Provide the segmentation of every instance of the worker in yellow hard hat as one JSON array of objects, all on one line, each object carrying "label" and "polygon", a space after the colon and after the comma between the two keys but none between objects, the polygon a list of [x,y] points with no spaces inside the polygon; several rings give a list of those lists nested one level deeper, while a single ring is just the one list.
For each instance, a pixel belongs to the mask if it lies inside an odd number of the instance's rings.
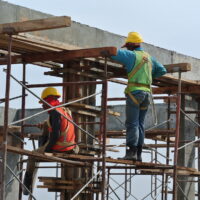
[{"label": "worker in yellow hard hat", "polygon": [[130,32],[128,35],[122,48],[127,48],[125,49],[119,49],[116,56],[111,56],[112,59],[122,63],[126,70],[128,78],[128,82],[127,86],[125,90],[125,94],[127,98],[126,103],[126,145],[127,145],[125,157],[121,158],[135,161],[142,161],[142,147],[144,143],[144,121],[147,111],[149,103],[150,105],[151,88],[152,78],[159,77],[166,73],[165,67],[154,58],[144,51],[141,45],[144,41],[142,37],[139,33],[135,32]]},{"label": "worker in yellow hard hat", "polygon": [[[42,105],[44,109],[47,109],[51,107],[56,107],[56,108],[49,111],[48,110],[49,118],[43,127],[47,127],[46,128],[43,135],[42,136],[39,141],[39,145],[40,147],[36,150],[35,151],[40,153],[49,152],[47,153],[56,152],[78,153],[78,146],[76,145],[75,138],[74,124],[72,122],[72,118],[71,113],[68,108],[63,107],[59,107],[60,103],[59,99],[61,95],[56,88],[48,87],[43,90],[41,96],[41,100],[38,102],[42,104]],[[35,161],[32,159],[28,161],[27,166],[27,170],[25,174],[24,183],[24,184],[30,191],[32,184],[34,177],[35,165]],[[30,194],[29,193],[25,188],[22,192],[26,195]],[[47,129],[47,133],[45,132]]]},{"label": "worker in yellow hard hat", "polygon": [[122,47],[122,48],[130,46],[133,46],[134,43],[134,46],[140,46],[140,44],[144,42],[142,37],[139,33],[135,32],[129,32],[128,36],[125,41],[125,43]]},{"label": "worker in yellow hard hat", "polygon": [[[49,111],[49,118],[48,122],[50,133],[48,144],[46,147],[45,152],[60,151],[67,151],[71,150],[76,146],[72,145],[69,145],[69,147],[67,147],[67,143],[75,144],[75,139],[74,126],[68,119],[72,120],[71,113],[69,110],[63,107],[58,107],[53,110]],[[61,95],[60,94],[56,88],[49,87],[45,89],[44,89],[41,95],[41,99],[42,99],[49,104],[41,102],[44,109],[45,109],[49,108],[48,104],[52,106],[52,107],[60,105],[59,99]]]}]

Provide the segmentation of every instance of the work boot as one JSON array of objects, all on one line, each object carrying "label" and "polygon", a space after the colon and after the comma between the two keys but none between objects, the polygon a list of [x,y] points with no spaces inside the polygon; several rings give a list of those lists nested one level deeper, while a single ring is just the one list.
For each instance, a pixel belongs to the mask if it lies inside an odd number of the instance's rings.
[{"label": "work boot", "polygon": [[120,158],[117,159],[124,160],[131,160],[136,161],[137,159],[137,147],[131,147],[128,149],[126,149],[126,155],[124,157]]},{"label": "work boot", "polygon": [[26,172],[24,178],[24,179],[23,183],[26,187],[27,188],[23,187],[23,194],[25,195],[29,195],[28,189],[30,192],[32,185],[32,175],[28,172]]},{"label": "work boot", "polygon": [[137,161],[142,162],[142,146],[138,146],[137,149]]}]

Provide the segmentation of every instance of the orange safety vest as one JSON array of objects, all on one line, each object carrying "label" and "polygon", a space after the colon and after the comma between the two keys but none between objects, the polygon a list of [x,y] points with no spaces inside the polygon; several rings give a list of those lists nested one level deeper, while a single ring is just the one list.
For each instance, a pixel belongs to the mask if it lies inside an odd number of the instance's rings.
[{"label": "orange safety vest", "polygon": [[[61,134],[56,143],[52,148],[52,150],[59,151],[68,151],[74,148],[76,146],[72,144],[75,144],[75,135],[74,126],[71,122],[66,119],[61,115],[61,125],[60,130]],[[66,108],[62,107],[58,108],[55,109],[60,113],[61,113],[69,119],[72,120],[72,118],[70,110]],[[50,120],[47,121],[49,127],[49,131],[52,132],[52,128],[50,122]]]}]

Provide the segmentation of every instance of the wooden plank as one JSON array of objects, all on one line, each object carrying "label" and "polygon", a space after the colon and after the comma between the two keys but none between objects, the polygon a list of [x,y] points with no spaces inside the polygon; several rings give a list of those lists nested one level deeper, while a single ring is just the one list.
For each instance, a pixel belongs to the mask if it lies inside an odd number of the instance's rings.
[{"label": "wooden plank", "polygon": [[[8,132],[13,133],[17,133],[15,132],[20,133],[21,131],[21,126],[9,126],[8,128]],[[0,133],[1,135],[4,129],[4,127],[2,126],[0,126]]]},{"label": "wooden plank", "polygon": [[[176,93],[177,93],[178,88],[178,78],[171,75],[164,75],[164,76],[157,78],[154,79],[154,83],[153,84],[157,85],[157,82],[162,83],[160,84],[167,86],[165,87],[152,87],[153,93],[154,94],[167,94],[172,92],[173,94]],[[199,94],[200,82],[198,81],[183,79],[182,77],[181,81],[182,85],[182,92],[184,93],[188,93]],[[127,85],[127,81],[124,81],[116,79],[109,79],[110,82],[119,83],[117,84]]]},{"label": "wooden plank", "polygon": [[61,68],[61,65],[58,64],[54,62],[48,61],[50,62],[38,62],[32,63],[32,64],[47,68],[56,69],[54,68],[58,69]]},{"label": "wooden plank", "polygon": [[57,184],[55,183],[62,184],[81,184],[85,181],[83,179],[81,180],[64,180],[60,178],[54,177],[38,177],[39,181],[41,182],[48,183],[52,183]]},{"label": "wooden plank", "polygon": [[[117,48],[115,47],[104,47],[100,48],[96,48],[84,49],[74,50],[55,52],[40,53],[30,54],[24,54],[17,56],[12,56],[12,64],[18,64],[23,62],[27,63],[40,62],[48,61],[65,62],[70,60],[77,59],[93,57],[100,57],[102,56],[102,52],[106,51],[109,52],[110,55],[116,55],[117,53]],[[2,61],[0,63],[2,65],[8,64]]]},{"label": "wooden plank", "polygon": [[[153,85],[161,85],[164,87],[152,87],[153,93],[154,94],[167,94],[172,92],[173,93],[177,93],[178,87],[178,78],[171,76],[162,76],[164,77],[157,78],[154,80]],[[193,86],[195,90],[192,91],[193,92],[198,94],[199,88],[199,81],[193,81],[184,79],[180,79],[182,80],[182,91],[185,93],[191,93],[191,86],[192,88]],[[110,82],[119,83],[117,84],[127,85],[127,81],[124,81],[116,79],[109,79]]]},{"label": "wooden plank", "polygon": [[[150,169],[152,170],[146,169],[142,169],[141,172],[143,174],[163,174],[163,172],[168,175],[172,176],[174,171],[173,169]],[[178,175],[182,175],[186,176],[184,175],[193,176],[200,176],[200,172],[198,171],[190,171],[188,167],[188,171],[187,169],[183,170],[184,169],[178,169],[177,172]]]},{"label": "wooden plank", "polygon": [[151,130],[145,131],[145,137],[161,136],[165,136],[169,135],[170,136],[174,136],[175,134],[175,129],[166,130],[164,129],[157,129],[155,130]]},{"label": "wooden plank", "polygon": [[152,90],[153,94],[173,94],[177,93],[178,89],[178,87],[176,86],[170,86],[168,87],[160,87],[154,88],[153,86]]},{"label": "wooden plank", "polygon": [[[47,191],[55,191],[53,192],[57,191],[59,192],[61,190],[76,190],[76,191],[80,189],[85,185],[83,184],[81,185],[68,186],[64,185],[38,185],[37,188],[44,188],[49,190]],[[101,192],[100,188],[96,188],[92,187],[92,185],[90,184],[86,187],[84,191],[81,192],[85,193],[86,192],[85,190],[88,190],[87,192]]]},{"label": "wooden plank", "polygon": [[[174,166],[172,165],[161,164],[149,162],[142,162],[127,160],[121,160],[109,158],[106,158],[106,162],[122,164],[126,164],[130,165],[127,167],[131,168],[144,169],[160,169],[164,170],[173,169]],[[200,173],[197,169],[193,168],[178,166],[177,167],[178,170],[184,170],[193,173]],[[107,168],[126,168],[126,167],[121,165],[117,165],[111,166],[112,165],[107,165]]]},{"label": "wooden plank", "polygon": [[[191,64],[189,63],[175,63],[177,64],[172,64],[164,65],[165,69],[166,67],[167,73],[180,72],[178,71],[184,72],[191,71]],[[124,81],[114,80],[111,79],[110,81],[126,85],[128,83]],[[164,77],[162,76],[160,79],[161,79]]]},{"label": "wooden plank", "polygon": [[72,103],[74,104],[70,104],[70,106],[75,107],[81,108],[84,109],[82,108],[86,109],[97,112],[97,113],[101,111],[101,108],[96,106],[93,106],[85,104],[77,103]]},{"label": "wooden plank", "polygon": [[58,162],[68,165],[72,165],[87,166],[90,164],[88,163],[75,161],[69,160],[64,159],[53,156],[47,156],[47,155],[36,152],[26,150],[19,148],[18,148],[11,146],[8,145],[7,148],[8,151],[11,152],[19,154],[31,156],[42,160],[50,161],[54,162]]},{"label": "wooden plank", "polygon": [[[145,147],[143,148],[148,148],[146,149],[151,148],[166,148],[169,146],[166,144],[147,144],[143,146]],[[170,149],[171,148],[174,148],[174,144],[169,144]]]},{"label": "wooden plank", "polygon": [[191,71],[191,64],[189,63],[179,63],[175,64],[171,64],[165,65],[164,66],[169,74],[170,73],[178,72],[181,71],[179,72],[184,72]]},{"label": "wooden plank", "polygon": [[[70,104],[70,108],[71,106],[73,107],[77,107],[78,109],[82,108],[83,109],[89,110],[99,114],[101,114],[101,108],[96,106],[93,106],[85,104],[77,103],[72,103],[74,104]],[[120,113],[115,111],[113,111],[109,109],[107,110],[108,114],[116,116],[120,116]]]},{"label": "wooden plank", "polygon": [[70,106],[69,105],[70,110],[74,113],[78,114],[83,115],[94,117],[98,117],[98,114],[97,114],[93,112],[88,111],[79,109],[80,108],[74,108]]},{"label": "wooden plank", "polygon": [[93,161],[91,162],[96,161],[101,161],[102,159],[102,158],[91,156],[82,155],[76,154],[78,155],[72,154],[66,154],[58,153],[54,153],[55,156],[63,158],[74,159],[82,161],[90,161],[88,162]]},{"label": "wooden plank", "polygon": [[[12,52],[19,53],[17,54],[30,53],[35,53],[51,51],[56,52],[54,51],[58,52],[65,49],[56,48],[56,45],[51,47],[51,46],[48,45],[48,41],[45,43],[44,41],[43,43],[37,42],[32,43],[31,39],[26,41],[21,41],[21,37],[20,39],[15,39],[16,36],[13,36],[12,47]],[[2,37],[0,37],[0,43],[1,49],[3,49],[7,50],[8,42],[8,38],[4,37],[4,34],[2,39]]]},{"label": "wooden plank", "polygon": [[[106,133],[107,137],[108,138],[119,138],[117,137],[121,138],[126,136],[126,130],[122,130],[120,131],[107,131],[107,135]],[[99,135],[98,132],[97,135]]]},{"label": "wooden plank", "polygon": [[[162,136],[167,136],[169,133],[169,136],[174,136],[175,134],[175,130],[173,129],[168,130],[164,129],[155,129],[157,130],[153,130],[145,131],[145,136],[149,138],[149,137]],[[107,137],[122,137],[124,136],[125,138],[126,134],[126,130],[123,130],[119,131],[107,131]]]},{"label": "wooden plank", "polygon": [[[169,74],[162,76],[158,78],[155,78],[155,80],[158,80],[162,82],[163,80],[167,82],[165,83],[175,84],[173,85],[178,85],[178,83],[179,79],[176,77],[172,75],[167,75]],[[181,84],[184,85],[200,85],[200,82],[198,81],[190,80],[182,78],[181,79]]]},{"label": "wooden plank", "polygon": [[61,16],[63,17],[55,17],[47,18],[43,19],[31,20],[20,22],[8,23],[4,24],[0,24],[0,34],[10,33],[10,32],[12,29],[14,34],[24,32],[29,32],[43,30],[59,28],[72,26],[71,25],[71,18],[66,16]]},{"label": "wooden plank", "polygon": [[110,158],[106,158],[106,162],[111,163],[122,164],[126,164],[134,166],[138,168],[138,169],[141,168],[146,167],[150,169],[153,168],[163,168],[163,169],[167,168],[171,168],[174,166],[170,165],[158,164],[152,163],[142,162],[127,160],[121,160]]},{"label": "wooden plank", "polygon": [[[176,86],[169,86],[171,87],[166,87],[152,88],[153,94],[176,94],[178,90],[178,87]],[[200,94],[200,85],[189,85],[187,86],[182,86],[181,89],[181,93],[186,94]]]},{"label": "wooden plank", "polygon": [[56,190],[73,190],[78,189],[77,186],[73,186],[59,185],[38,185],[37,188],[44,188]]},{"label": "wooden plank", "polygon": [[99,79],[104,78],[97,75],[87,73],[75,70],[70,68],[70,69],[68,68],[66,69],[61,69],[54,71],[52,71],[44,72],[44,75],[57,76],[63,77],[63,73],[66,73],[67,72],[71,74],[78,75],[84,77],[89,77],[95,79]]},{"label": "wooden plank", "polygon": [[[19,54],[26,53],[35,53],[51,51],[57,51],[67,50],[78,49],[78,47],[76,46],[71,45],[63,43],[56,41],[49,40],[45,38],[31,35],[27,33],[22,33],[18,35],[13,35],[12,48],[12,52],[19,53]],[[3,49],[7,50],[7,49],[9,38],[7,35],[1,35],[0,39],[0,43],[1,49]]]},{"label": "wooden plank", "polygon": [[[146,144],[145,146],[144,144],[144,149],[155,148],[167,148],[167,144]],[[174,148],[174,144],[169,144],[170,149],[171,148]],[[109,147],[116,147],[116,145],[106,145]],[[126,147],[126,145],[120,145],[117,147]],[[199,144],[197,144],[196,147],[199,147],[197,145]]]}]

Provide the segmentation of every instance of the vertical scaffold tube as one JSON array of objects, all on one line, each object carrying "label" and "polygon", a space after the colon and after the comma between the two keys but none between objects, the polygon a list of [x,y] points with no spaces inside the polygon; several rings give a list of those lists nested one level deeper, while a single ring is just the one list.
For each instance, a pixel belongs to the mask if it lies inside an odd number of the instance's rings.
[{"label": "vertical scaffold tube", "polygon": [[173,200],[177,200],[177,170],[178,154],[179,137],[180,133],[180,115],[181,107],[180,109],[181,105],[181,72],[179,72],[178,90],[176,105],[177,106],[176,109],[176,131],[175,142],[174,159],[174,165],[173,182]]},{"label": "vertical scaffold tube", "polygon": [[107,116],[107,90],[108,86],[107,77],[107,59],[105,56],[105,69],[104,67],[105,77],[104,82],[102,88],[103,86],[102,93],[102,126],[103,141],[102,158],[102,195],[101,199],[104,200],[105,200],[106,181],[106,136],[107,124],[106,120]]},{"label": "vertical scaffold tube", "polygon": [[8,62],[7,66],[6,81],[5,101],[4,118],[4,128],[3,135],[2,152],[2,169],[1,192],[1,200],[5,200],[6,193],[5,189],[6,173],[7,155],[7,140],[8,126],[8,122],[9,104],[10,86],[10,82],[11,64],[11,58],[12,40],[12,35],[9,35],[8,53]]}]

